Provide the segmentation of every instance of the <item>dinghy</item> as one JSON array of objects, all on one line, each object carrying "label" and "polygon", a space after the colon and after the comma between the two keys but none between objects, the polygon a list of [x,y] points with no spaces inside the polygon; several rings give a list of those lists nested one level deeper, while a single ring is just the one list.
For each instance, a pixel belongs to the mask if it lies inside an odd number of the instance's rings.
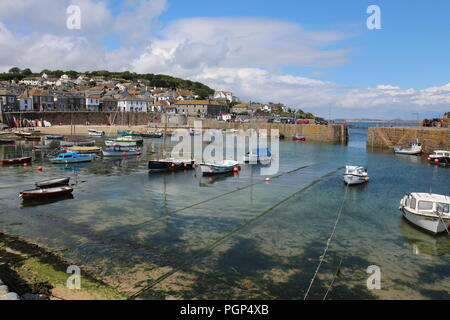
[{"label": "dinghy", "polygon": [[68,186],[70,181],[70,177],[65,177],[67,178],[61,178],[44,181],[40,182],[36,182],[35,184],[37,188],[41,188],[42,189],[59,187],[64,186]]},{"label": "dinghy", "polygon": [[415,225],[432,233],[436,234],[450,230],[450,197],[443,195],[427,193],[413,193],[404,196],[400,203],[399,209],[403,212],[403,216],[409,221]]},{"label": "dinghy", "polygon": [[63,186],[61,187],[52,188],[44,189],[37,188],[39,189],[37,189],[20,192],[20,197],[25,200],[36,199],[42,199],[63,196],[69,194],[73,192],[73,188],[72,188],[68,186]]},{"label": "dinghy", "polygon": [[199,164],[201,171],[203,175],[209,175],[222,174],[232,172],[237,172],[241,170],[241,168],[238,161],[230,160],[225,160],[225,161],[217,163],[205,163]]},{"label": "dinghy", "polygon": [[13,165],[18,164],[31,163],[32,161],[32,157],[21,157],[23,158],[6,159],[0,160],[0,165]]},{"label": "dinghy", "polygon": [[93,129],[88,129],[88,132],[89,136],[97,137],[101,137],[105,135],[105,132],[103,131],[101,131]]},{"label": "dinghy", "polygon": [[296,134],[293,135],[293,140],[296,141],[306,141],[306,138],[303,136]]},{"label": "dinghy", "polygon": [[346,171],[344,175],[344,182],[348,185],[352,185],[365,183],[369,181],[369,177],[368,175],[367,168],[359,166],[346,166]]}]

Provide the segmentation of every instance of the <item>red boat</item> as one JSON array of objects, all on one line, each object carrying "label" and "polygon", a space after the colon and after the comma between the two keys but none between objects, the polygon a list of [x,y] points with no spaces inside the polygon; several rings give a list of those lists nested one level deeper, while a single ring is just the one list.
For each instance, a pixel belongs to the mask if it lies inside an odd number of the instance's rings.
[{"label": "red boat", "polygon": [[303,136],[298,135],[294,135],[293,138],[294,141],[306,141],[306,138]]},{"label": "red boat", "polygon": [[31,136],[32,134],[31,132],[21,131],[17,131],[19,132],[14,132],[15,135],[21,137]]},{"label": "red boat", "polygon": [[70,194],[73,192],[73,188],[72,188],[68,186],[62,186],[64,187],[60,187],[45,189],[39,189],[41,188],[30,190],[24,191],[20,193],[20,197],[25,200],[34,199],[44,199],[62,196]]},{"label": "red boat", "polygon": [[22,158],[8,159],[0,160],[0,165],[11,165],[18,164],[31,163],[32,161],[32,157],[24,157]]}]

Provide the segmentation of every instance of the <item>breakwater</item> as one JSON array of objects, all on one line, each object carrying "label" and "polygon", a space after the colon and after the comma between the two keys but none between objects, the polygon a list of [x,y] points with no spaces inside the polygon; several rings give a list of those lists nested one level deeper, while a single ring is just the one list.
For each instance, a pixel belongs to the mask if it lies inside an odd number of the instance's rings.
[{"label": "breakwater", "polygon": [[327,142],[331,142],[348,143],[348,130],[347,126],[342,124],[334,125],[319,125],[309,124],[305,125],[295,124],[280,124],[263,122],[231,123],[207,119],[188,118],[188,126],[193,127],[194,125],[194,121],[201,121],[204,129],[234,129],[246,131],[250,129],[259,130],[279,130],[279,133],[285,135],[287,139],[291,138],[294,134],[305,136],[308,141]]},{"label": "breakwater", "polygon": [[382,148],[391,148],[396,145],[400,145],[406,147],[412,141],[418,140],[423,143],[423,152],[430,153],[436,150],[450,150],[450,128],[438,128],[416,127],[369,127],[368,130],[367,143],[367,147]]}]

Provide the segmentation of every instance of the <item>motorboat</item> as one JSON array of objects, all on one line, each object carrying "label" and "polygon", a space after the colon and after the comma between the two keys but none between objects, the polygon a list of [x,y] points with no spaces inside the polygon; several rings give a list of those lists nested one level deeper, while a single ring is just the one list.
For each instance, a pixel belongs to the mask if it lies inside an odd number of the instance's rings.
[{"label": "motorboat", "polygon": [[440,150],[438,150],[433,153],[434,154],[429,155],[428,160],[430,163],[434,164],[438,164],[446,166],[450,165],[450,151]]},{"label": "motorboat", "polygon": [[105,135],[105,132],[103,131],[101,131],[93,129],[88,129],[88,132],[89,136],[97,137],[101,137]]},{"label": "motorboat", "polygon": [[47,135],[46,135],[45,138],[45,140],[64,140],[64,136]]},{"label": "motorboat", "polygon": [[61,164],[78,163],[91,162],[95,159],[95,155],[82,155],[75,152],[69,152],[67,153],[63,153],[58,155],[58,157],[52,158],[50,160],[51,163],[57,164]]},{"label": "motorboat", "polygon": [[20,164],[31,163],[32,161],[32,157],[22,157],[20,158],[6,159],[0,160],[0,165],[11,165]]},{"label": "motorboat", "polygon": [[199,164],[201,171],[203,175],[209,175],[222,174],[232,172],[237,172],[241,170],[241,168],[239,162],[234,160],[224,160],[226,161],[215,163],[203,163]]},{"label": "motorboat", "polygon": [[367,168],[360,166],[346,166],[346,170],[344,174],[344,182],[348,185],[352,185],[365,183],[369,181],[369,178]]},{"label": "motorboat", "polygon": [[296,134],[293,135],[293,140],[296,141],[306,141],[306,137]]},{"label": "motorboat", "polygon": [[138,148],[126,148],[119,146],[114,146],[114,147],[106,149],[102,149],[102,155],[105,157],[117,157],[136,156],[140,156],[142,151]]},{"label": "motorboat", "polygon": [[144,141],[142,137],[138,136],[122,136],[124,137],[119,137],[115,139],[113,139],[113,141],[122,142],[133,142],[137,144],[142,143]]},{"label": "motorboat", "polygon": [[11,144],[15,144],[15,140],[11,139],[0,139],[0,145]]},{"label": "motorboat", "polygon": [[252,151],[247,153],[244,157],[244,163],[251,163],[255,164],[262,163],[267,163],[271,161],[272,159],[272,155],[268,148],[257,148]]},{"label": "motorboat", "polygon": [[135,141],[125,141],[111,140],[108,140],[104,142],[107,147],[121,146],[122,147],[135,147],[137,146],[137,142]]},{"label": "motorboat", "polygon": [[409,221],[415,225],[430,232],[435,234],[450,230],[450,197],[443,195],[427,193],[413,193],[404,196],[400,202],[400,206],[399,209],[403,212],[403,216]]},{"label": "motorboat", "polygon": [[122,131],[117,131],[117,133],[118,135],[123,137],[130,136],[136,136],[136,137],[140,136],[140,133],[135,132],[131,130],[120,130]]},{"label": "motorboat", "polygon": [[167,159],[150,160],[148,163],[148,168],[150,172],[169,171],[189,170],[194,168],[194,161],[188,159],[184,159],[166,158]]},{"label": "motorboat", "polygon": [[394,152],[397,154],[416,155],[417,155],[421,154],[422,150],[422,143],[421,143],[417,140],[418,141],[411,142],[409,148],[405,148],[401,146],[394,146]]},{"label": "motorboat", "polygon": [[146,138],[162,138],[164,136],[164,132],[162,131],[148,131],[145,133],[141,133],[141,137]]},{"label": "motorboat", "polygon": [[37,182],[35,184],[37,188],[39,188],[43,189],[59,187],[64,186],[68,186],[70,181],[70,177],[66,177],[64,178],[59,178],[45,181]]},{"label": "motorboat", "polygon": [[39,188],[20,192],[19,196],[23,199],[25,200],[36,199],[42,199],[62,196],[70,194],[73,192],[73,188],[72,188],[68,186],[60,186],[62,187],[48,188],[43,189]]}]

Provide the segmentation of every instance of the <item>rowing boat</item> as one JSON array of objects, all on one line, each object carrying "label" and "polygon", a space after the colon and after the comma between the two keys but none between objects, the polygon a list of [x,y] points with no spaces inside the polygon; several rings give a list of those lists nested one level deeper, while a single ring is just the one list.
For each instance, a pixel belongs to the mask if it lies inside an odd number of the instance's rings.
[{"label": "rowing boat", "polygon": [[31,163],[32,161],[32,157],[24,157],[20,158],[8,159],[0,160],[0,165],[11,165],[18,164]]},{"label": "rowing boat", "polygon": [[69,185],[70,177],[65,177],[67,178],[59,178],[45,181],[37,182],[35,184],[37,188],[41,188],[42,189],[59,187],[63,186],[67,186]]},{"label": "rowing boat", "polygon": [[72,188],[68,186],[63,186],[61,187],[43,189],[37,188],[39,189],[27,190],[22,192],[21,191],[19,196],[24,200],[49,198],[61,196],[69,194],[73,192],[73,188]]}]

